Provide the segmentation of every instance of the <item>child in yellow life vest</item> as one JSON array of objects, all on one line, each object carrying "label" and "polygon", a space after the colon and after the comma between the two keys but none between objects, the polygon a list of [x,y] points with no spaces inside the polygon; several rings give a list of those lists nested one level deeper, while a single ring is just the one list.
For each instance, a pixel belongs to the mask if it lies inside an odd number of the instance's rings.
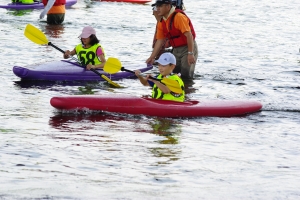
[{"label": "child in yellow life vest", "polygon": [[99,44],[99,40],[96,36],[96,32],[92,27],[88,26],[87,26],[83,28],[82,32],[79,36],[80,40],[81,40],[81,44],[79,44],[71,51],[67,50],[64,54],[64,58],[66,59],[76,54],[82,65],[86,66],[87,70],[98,68],[103,68],[106,61],[103,47]]},{"label": "child in yellow life vest", "polygon": [[158,67],[160,74],[156,77],[157,79],[168,78],[177,81],[179,84],[180,88],[182,88],[182,93],[178,94],[173,92],[165,85],[159,81],[152,79],[151,80],[151,75],[146,75],[148,76],[144,77],[141,75],[141,71],[137,70],[135,72],[136,75],[139,79],[142,84],[146,86],[151,86],[152,88],[152,98],[158,99],[171,100],[176,101],[183,102],[185,98],[184,85],[184,84],[181,78],[176,74],[172,73],[176,65],[176,60],[175,56],[171,53],[167,52],[162,54],[156,62],[158,63]]}]

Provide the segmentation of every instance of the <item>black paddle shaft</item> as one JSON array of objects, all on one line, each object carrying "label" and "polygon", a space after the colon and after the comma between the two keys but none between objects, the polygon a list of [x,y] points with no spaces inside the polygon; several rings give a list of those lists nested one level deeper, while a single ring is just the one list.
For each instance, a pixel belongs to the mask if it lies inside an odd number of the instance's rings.
[{"label": "black paddle shaft", "polygon": [[134,73],[136,72],[123,68],[125,67],[121,67],[121,71],[126,71],[127,72]]},{"label": "black paddle shaft", "polygon": [[47,44],[53,47],[58,50],[64,54],[66,52],[64,51],[50,42]]},{"label": "black paddle shaft", "polygon": [[[123,68],[125,67],[121,67],[121,71],[126,71],[127,72],[134,73],[136,72]],[[161,79],[158,79],[151,76],[150,78],[157,81],[161,81]]]}]

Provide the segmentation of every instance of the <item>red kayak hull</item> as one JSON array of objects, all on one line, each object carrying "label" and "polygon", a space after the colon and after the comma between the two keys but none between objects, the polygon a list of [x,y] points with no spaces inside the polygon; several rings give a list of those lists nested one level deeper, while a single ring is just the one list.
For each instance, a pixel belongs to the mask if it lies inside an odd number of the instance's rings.
[{"label": "red kayak hull", "polygon": [[55,97],[51,98],[50,103],[53,107],[62,110],[94,110],[107,112],[131,114],[136,115],[142,115],[162,117],[169,117],[173,118],[182,117],[201,117],[205,116],[216,117],[223,117],[243,115],[260,111],[262,105],[260,102],[252,100],[217,100],[195,101],[177,102],[173,101],[159,100],[150,98],[136,97],[120,95],[76,95],[72,96]]}]

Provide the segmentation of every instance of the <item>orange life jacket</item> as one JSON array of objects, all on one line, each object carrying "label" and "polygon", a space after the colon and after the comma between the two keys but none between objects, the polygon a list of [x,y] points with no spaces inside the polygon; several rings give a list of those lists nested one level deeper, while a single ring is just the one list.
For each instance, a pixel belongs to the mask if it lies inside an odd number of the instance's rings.
[{"label": "orange life jacket", "polygon": [[162,19],[161,20],[162,25],[163,29],[164,36],[168,38],[171,46],[174,47],[178,47],[187,45],[187,39],[186,37],[180,30],[176,29],[173,22],[174,22],[175,15],[179,12],[183,14],[188,18],[189,22],[189,24],[193,38],[195,41],[196,34],[195,32],[192,24],[191,21],[185,13],[181,10],[180,9],[176,9],[174,13],[172,15],[170,21],[169,27],[169,31],[168,31],[166,22]]}]

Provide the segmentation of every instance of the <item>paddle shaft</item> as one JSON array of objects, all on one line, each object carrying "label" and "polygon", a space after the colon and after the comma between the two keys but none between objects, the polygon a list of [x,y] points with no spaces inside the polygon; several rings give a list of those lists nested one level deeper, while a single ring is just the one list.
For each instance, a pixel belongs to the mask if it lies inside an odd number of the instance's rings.
[{"label": "paddle shaft", "polygon": [[64,54],[65,52],[65,51],[56,46],[50,42],[48,42],[48,46],[49,45],[53,47],[58,50]]},{"label": "paddle shaft", "polygon": [[92,71],[98,75],[100,76],[104,79],[106,79],[102,77],[104,77],[104,75],[100,73],[96,70],[92,68],[89,70]]},{"label": "paddle shaft", "polygon": [[[121,67],[121,71],[127,71],[125,72],[136,73],[134,71],[126,69],[123,67]],[[150,78],[157,81],[161,81],[161,79],[158,79],[151,76]]]}]

